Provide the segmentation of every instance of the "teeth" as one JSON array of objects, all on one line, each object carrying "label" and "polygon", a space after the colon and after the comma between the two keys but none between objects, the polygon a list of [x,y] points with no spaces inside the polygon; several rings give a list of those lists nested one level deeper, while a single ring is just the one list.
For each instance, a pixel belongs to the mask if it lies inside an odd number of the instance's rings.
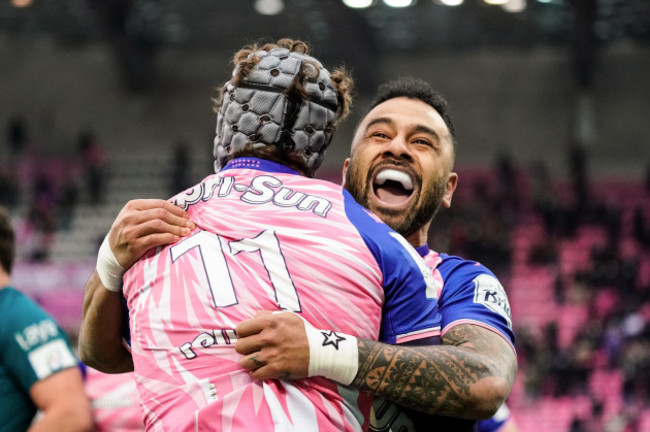
[{"label": "teeth", "polygon": [[384,169],[377,174],[375,178],[375,183],[379,185],[383,185],[387,181],[393,181],[398,182],[407,190],[413,190],[413,184],[410,176],[406,173],[402,171],[391,169]]}]

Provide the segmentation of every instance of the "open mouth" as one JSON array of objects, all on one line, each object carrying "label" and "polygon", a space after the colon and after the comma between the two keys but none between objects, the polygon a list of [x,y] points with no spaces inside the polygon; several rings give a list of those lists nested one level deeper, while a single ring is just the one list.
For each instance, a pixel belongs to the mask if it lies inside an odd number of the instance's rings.
[{"label": "open mouth", "polygon": [[375,174],[373,180],[373,191],[375,196],[381,205],[389,207],[401,206],[410,200],[413,194],[415,188],[413,179],[410,173],[396,168],[392,166],[387,166],[378,170]]}]

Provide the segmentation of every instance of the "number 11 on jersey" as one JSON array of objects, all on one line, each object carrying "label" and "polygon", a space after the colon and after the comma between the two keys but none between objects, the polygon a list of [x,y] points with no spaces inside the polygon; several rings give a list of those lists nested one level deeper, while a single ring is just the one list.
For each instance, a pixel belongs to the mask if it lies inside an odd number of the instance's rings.
[{"label": "number 11 on jersey", "polygon": [[234,260],[241,252],[252,253],[259,252],[263,266],[273,291],[274,300],[281,309],[297,312],[301,311],[300,301],[286,264],[285,258],[282,253],[279,240],[273,230],[264,230],[255,237],[229,241],[217,234],[205,231],[201,231],[172,246],[170,250],[172,263],[176,262],[189,251],[196,248],[207,282],[212,304],[215,308],[231,306],[237,304],[237,297],[226,258],[227,252]]}]

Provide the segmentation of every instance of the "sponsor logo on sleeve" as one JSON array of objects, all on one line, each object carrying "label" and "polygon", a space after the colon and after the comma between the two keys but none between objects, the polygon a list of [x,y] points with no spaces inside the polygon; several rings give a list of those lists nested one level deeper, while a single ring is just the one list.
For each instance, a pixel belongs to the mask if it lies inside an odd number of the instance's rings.
[{"label": "sponsor logo on sleeve", "polygon": [[47,377],[65,368],[76,366],[77,362],[67,345],[61,338],[47,343],[35,349],[28,354],[28,359],[39,380]]},{"label": "sponsor logo on sleeve", "polygon": [[46,319],[34,324],[33,324],[14,334],[15,339],[20,346],[24,351],[28,351],[33,347],[45,343],[50,339],[58,336],[59,331],[55,323],[50,319]]},{"label": "sponsor logo on sleeve", "polygon": [[511,320],[511,311],[508,299],[504,288],[496,278],[487,274],[481,274],[474,279],[475,288],[474,297],[474,303],[478,303],[483,305],[489,309],[505,318],[510,329],[512,325]]}]

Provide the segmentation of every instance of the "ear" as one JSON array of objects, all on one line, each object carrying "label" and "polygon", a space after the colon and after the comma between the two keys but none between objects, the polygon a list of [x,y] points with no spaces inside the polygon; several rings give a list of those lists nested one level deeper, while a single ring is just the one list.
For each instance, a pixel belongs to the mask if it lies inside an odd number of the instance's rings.
[{"label": "ear", "polygon": [[350,161],[350,158],[346,158],[342,169],[342,175],[341,186],[344,187],[345,187],[345,183],[346,175],[349,165]]},{"label": "ear", "polygon": [[443,197],[442,203],[444,207],[449,208],[451,205],[453,194],[457,186],[458,176],[456,172],[451,172],[448,177],[446,184],[446,189],[445,193]]}]

